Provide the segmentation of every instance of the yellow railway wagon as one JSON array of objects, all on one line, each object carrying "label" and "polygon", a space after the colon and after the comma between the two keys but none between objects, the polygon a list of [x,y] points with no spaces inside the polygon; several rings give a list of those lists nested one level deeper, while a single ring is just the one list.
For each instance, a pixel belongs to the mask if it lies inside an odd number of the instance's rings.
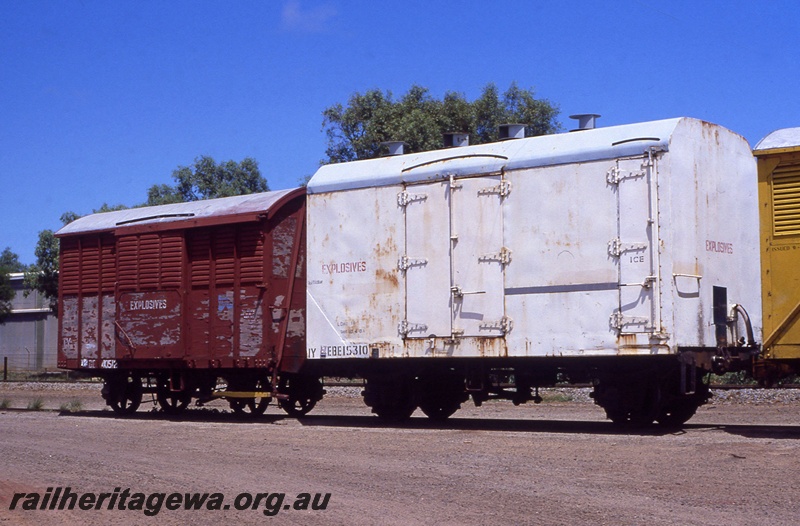
[{"label": "yellow railway wagon", "polygon": [[768,380],[790,372],[800,372],[800,128],[789,128],[773,132],[759,142],[754,151],[757,160],[762,264],[761,269],[763,320],[763,360],[755,371]]}]

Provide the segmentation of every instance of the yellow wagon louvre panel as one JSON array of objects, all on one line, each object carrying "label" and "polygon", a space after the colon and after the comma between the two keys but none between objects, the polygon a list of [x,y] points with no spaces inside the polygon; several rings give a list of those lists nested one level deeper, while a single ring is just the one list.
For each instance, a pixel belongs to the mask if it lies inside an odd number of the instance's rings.
[{"label": "yellow wagon louvre panel", "polygon": [[761,248],[763,324],[763,356],[769,364],[766,370],[779,364],[800,370],[800,264],[800,180],[800,128],[786,128],[771,133],[757,144],[753,152],[757,160],[759,185],[759,200],[761,204]]},{"label": "yellow wagon louvre panel", "polygon": [[773,173],[772,195],[773,207],[773,229],[776,236],[783,235],[800,234],[800,164],[779,166]]}]

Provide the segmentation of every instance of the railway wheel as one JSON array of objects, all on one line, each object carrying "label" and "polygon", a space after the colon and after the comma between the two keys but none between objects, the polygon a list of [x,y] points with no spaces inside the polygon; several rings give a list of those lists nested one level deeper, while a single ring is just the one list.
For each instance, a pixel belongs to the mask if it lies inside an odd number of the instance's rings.
[{"label": "railway wheel", "polygon": [[693,393],[685,395],[679,394],[677,387],[673,385],[669,386],[674,393],[672,397],[665,401],[657,415],[656,420],[661,426],[669,428],[676,428],[681,426],[687,422],[696,412],[701,405],[705,404],[710,396],[710,387],[700,379],[698,379]]},{"label": "railway wheel", "polygon": [[290,375],[282,375],[279,384],[279,391],[289,397],[281,400],[280,398],[279,405],[289,416],[296,417],[301,417],[309,413],[315,406],[318,401],[322,399],[324,392],[320,378]]},{"label": "railway wheel", "polygon": [[380,419],[395,422],[407,420],[413,413],[417,406],[414,400],[412,378],[403,375],[385,376],[367,378],[364,394],[364,401]]},{"label": "railway wheel", "polygon": [[106,379],[103,387],[103,395],[107,403],[117,415],[129,415],[135,413],[141,404],[143,393],[143,388],[141,378],[137,376],[127,374],[112,377]]},{"label": "railway wheel", "polygon": [[[258,396],[251,398],[229,398],[229,404],[234,413],[240,416],[249,416],[253,417],[263,415],[267,408],[270,401],[270,396]],[[254,382],[246,382],[242,384],[233,384],[238,387],[232,390],[237,390],[259,392],[267,392],[271,391],[271,387],[268,381],[259,379]]]},{"label": "railway wheel", "polygon": [[465,390],[464,378],[456,375],[436,375],[417,378],[416,395],[420,410],[431,420],[439,422],[444,421],[454,414],[468,398],[468,394]]},{"label": "railway wheel", "polygon": [[439,402],[421,401],[419,405],[420,410],[430,419],[433,421],[441,422],[446,420],[451,416],[459,409],[461,404],[458,402],[455,403]]},{"label": "railway wheel", "polygon": [[650,425],[655,421],[661,408],[661,392],[658,382],[650,382],[626,383],[621,381],[612,383],[600,383],[593,393],[596,403],[604,409],[608,418],[616,425],[630,427],[642,427]]},{"label": "railway wheel", "polygon": [[415,406],[407,404],[397,404],[393,405],[381,405],[372,407],[372,412],[376,414],[379,419],[389,422],[401,422],[409,419],[415,410]]},{"label": "railway wheel", "polygon": [[169,378],[159,378],[156,392],[156,397],[159,404],[164,412],[171,415],[176,415],[182,413],[190,403],[192,396],[191,392],[187,387],[180,390],[175,390],[171,388]]},{"label": "railway wheel", "polygon": [[696,412],[700,405],[687,401],[680,403],[671,404],[666,407],[662,408],[655,420],[662,426],[669,428],[676,428],[681,426],[687,422]]}]

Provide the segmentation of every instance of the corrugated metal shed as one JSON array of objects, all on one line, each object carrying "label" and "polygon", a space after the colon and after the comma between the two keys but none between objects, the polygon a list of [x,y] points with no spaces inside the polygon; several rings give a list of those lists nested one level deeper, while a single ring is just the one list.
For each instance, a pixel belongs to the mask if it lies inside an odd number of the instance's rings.
[{"label": "corrugated metal shed", "polygon": [[36,290],[25,296],[24,273],[10,273],[9,278],[10,284],[16,295],[11,301],[11,314],[0,327],[0,360],[8,357],[8,368],[12,371],[44,371],[57,368],[57,356],[58,320],[47,304],[47,300]]},{"label": "corrugated metal shed", "polygon": [[759,152],[770,150],[795,147],[800,146],[800,127],[796,127],[794,128],[787,128],[774,131],[761,140],[754,149],[754,151]]},{"label": "corrugated metal shed", "polygon": [[60,236],[82,233],[112,231],[121,227],[140,225],[151,225],[161,223],[173,223],[177,221],[193,221],[198,222],[219,217],[237,216],[243,214],[260,214],[269,211],[273,206],[281,201],[304,191],[296,188],[284,190],[183,203],[128,209],[85,216],[61,228],[55,235]]},{"label": "corrugated metal shed", "polygon": [[471,146],[457,149],[441,150],[322,166],[307,185],[309,194],[369,187],[439,180],[454,175],[455,177],[517,169],[575,163],[637,155],[652,147],[667,148],[672,134],[681,118],[586,130],[574,133],[550,135]]}]

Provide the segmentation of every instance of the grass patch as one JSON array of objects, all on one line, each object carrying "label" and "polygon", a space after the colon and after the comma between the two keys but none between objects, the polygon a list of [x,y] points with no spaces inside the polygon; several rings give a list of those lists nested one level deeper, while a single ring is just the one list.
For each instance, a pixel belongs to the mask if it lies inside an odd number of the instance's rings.
[{"label": "grass patch", "polygon": [[29,402],[27,406],[27,409],[33,411],[39,411],[43,409],[44,407],[44,399],[40,397],[37,397]]},{"label": "grass patch", "polygon": [[[80,371],[8,371],[7,376],[7,381],[12,382],[43,382],[52,383],[75,382],[102,382],[101,378],[92,377],[88,373]],[[0,377],[1,382],[3,377]]]},{"label": "grass patch", "polygon": [[65,412],[74,413],[82,411],[82,402],[78,400],[71,400],[70,402],[66,402],[60,405],[60,412]]},{"label": "grass patch", "polygon": [[720,375],[713,374],[709,375],[709,383],[712,387],[715,385],[749,385],[756,386],[757,382],[745,371],[741,371],[737,372],[731,372]]},{"label": "grass patch", "polygon": [[3,399],[1,400],[0,401],[0,409],[7,409],[11,407],[11,400],[9,399]]},{"label": "grass patch", "polygon": [[544,391],[540,391],[540,396],[542,397],[542,401],[551,403],[553,402],[558,403],[565,402],[569,402],[573,401],[573,397],[571,395],[561,392]]}]

